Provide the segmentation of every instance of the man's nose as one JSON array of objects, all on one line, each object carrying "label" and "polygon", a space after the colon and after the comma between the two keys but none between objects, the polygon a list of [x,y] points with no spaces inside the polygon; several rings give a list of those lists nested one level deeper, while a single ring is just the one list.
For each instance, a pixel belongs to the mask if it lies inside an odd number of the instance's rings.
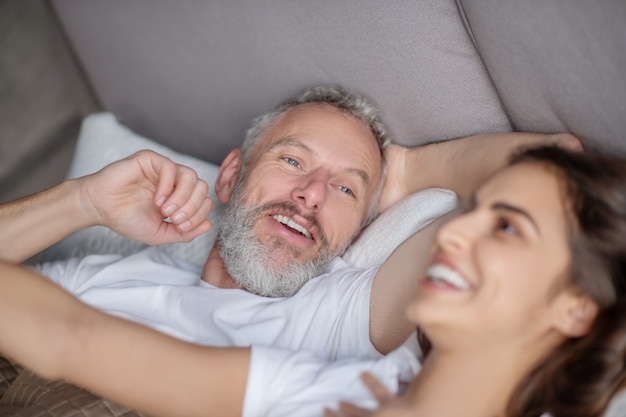
[{"label": "man's nose", "polygon": [[319,171],[313,171],[301,177],[299,182],[292,192],[292,198],[297,202],[315,213],[320,211],[327,197],[329,177],[323,172]]}]

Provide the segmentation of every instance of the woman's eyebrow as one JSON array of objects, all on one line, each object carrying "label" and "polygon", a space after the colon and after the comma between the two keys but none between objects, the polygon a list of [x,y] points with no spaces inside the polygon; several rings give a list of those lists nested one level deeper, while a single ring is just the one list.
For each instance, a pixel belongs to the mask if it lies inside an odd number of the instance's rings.
[{"label": "woman's eyebrow", "polygon": [[477,205],[477,199],[476,192],[472,192],[472,194],[466,200],[461,202],[462,204],[461,208],[466,211],[475,208]]},{"label": "woman's eyebrow", "polygon": [[493,210],[500,210],[509,211],[520,215],[526,219],[534,228],[538,235],[541,235],[541,231],[537,224],[533,218],[528,212],[521,208],[502,202],[498,202],[491,205]]}]

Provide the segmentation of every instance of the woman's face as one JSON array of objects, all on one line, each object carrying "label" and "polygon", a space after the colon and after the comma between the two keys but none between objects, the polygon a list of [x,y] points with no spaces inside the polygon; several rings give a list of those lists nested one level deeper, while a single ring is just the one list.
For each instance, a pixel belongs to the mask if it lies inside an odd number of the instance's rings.
[{"label": "woman's face", "polygon": [[567,239],[567,222],[559,179],[554,174],[538,163],[522,163],[501,171],[478,190],[465,212],[442,227],[437,236],[433,249],[430,269],[420,288],[419,294],[408,310],[409,317],[417,322],[436,344],[438,336],[444,343],[447,336],[456,343],[470,344],[483,340],[491,342],[520,339],[531,341],[551,330],[560,296],[566,292],[570,254]]}]

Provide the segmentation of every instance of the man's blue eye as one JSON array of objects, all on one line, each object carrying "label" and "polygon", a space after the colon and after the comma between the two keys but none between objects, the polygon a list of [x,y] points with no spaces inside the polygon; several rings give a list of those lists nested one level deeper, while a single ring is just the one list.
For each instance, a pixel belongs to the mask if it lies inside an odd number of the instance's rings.
[{"label": "man's blue eye", "polygon": [[289,164],[295,167],[299,167],[300,165],[298,161],[294,159],[289,157],[285,157],[284,160]]},{"label": "man's blue eye", "polygon": [[342,193],[345,193],[349,195],[354,196],[354,194],[350,188],[344,186],[340,186],[339,188]]}]

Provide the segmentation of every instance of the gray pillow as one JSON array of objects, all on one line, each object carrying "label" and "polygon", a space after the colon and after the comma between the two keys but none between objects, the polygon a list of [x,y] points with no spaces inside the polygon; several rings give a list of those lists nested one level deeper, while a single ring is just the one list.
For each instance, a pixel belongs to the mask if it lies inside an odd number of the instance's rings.
[{"label": "gray pillow", "polygon": [[260,0],[171,2],[52,0],[70,41],[104,107],[135,131],[181,152],[218,164],[229,150],[240,145],[252,118],[266,111],[280,101],[311,85],[338,83],[366,94],[378,104],[396,142],[413,145],[465,136],[482,132],[509,131],[511,127],[490,79],[465,29],[454,0],[363,1],[359,0],[321,1]]}]

